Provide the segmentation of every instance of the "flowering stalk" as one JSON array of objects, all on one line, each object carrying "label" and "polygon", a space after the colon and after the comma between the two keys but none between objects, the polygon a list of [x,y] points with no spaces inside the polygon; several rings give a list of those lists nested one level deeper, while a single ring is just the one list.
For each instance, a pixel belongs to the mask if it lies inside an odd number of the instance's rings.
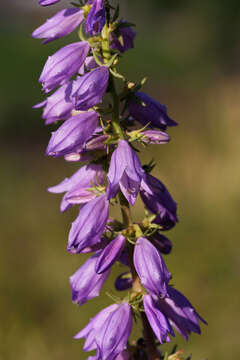
[{"label": "flowering stalk", "polygon": [[[89,324],[76,335],[76,339],[85,338],[84,351],[96,350],[96,355],[87,359],[104,360],[138,359],[159,360],[163,358],[158,346],[165,342],[170,342],[176,329],[186,340],[191,332],[200,333],[199,321],[205,322],[198,314],[188,300],[170,284],[172,277],[161,254],[170,254],[173,243],[161,232],[169,230],[178,222],[176,203],[163,183],[150,174],[154,167],[152,162],[142,166],[138,157],[136,146],[152,144],[167,144],[170,138],[166,131],[168,127],[178,124],[168,116],[166,107],[140,90],[144,84],[144,80],[137,84],[127,80],[124,75],[118,72],[117,65],[123,53],[134,46],[135,33],[131,24],[124,20],[119,20],[119,7],[115,8],[109,4],[109,0],[80,0],[74,7],[63,9],[33,32],[33,37],[43,39],[44,44],[69,34],[80,26],[78,33],[80,41],[67,45],[48,58],[39,80],[46,94],[52,92],[46,99],[34,108],[43,107],[43,118],[46,124],[61,122],[57,130],[53,132],[46,150],[46,155],[56,157],[63,156],[66,161],[84,163],[77,172],[57,185],[47,190],[54,193],[64,193],[60,208],[62,212],[74,205],[80,205],[79,214],[72,224],[69,234],[67,251],[73,254],[92,253],[91,257],[70,277],[73,302],[80,306],[100,294],[102,286],[107,279],[114,263],[121,262],[128,270],[118,276],[115,282],[116,290],[128,290],[128,295],[103,310],[90,320]],[[134,222],[131,215],[131,210],[139,194],[145,207],[145,217],[138,223]],[[132,327],[132,319],[142,322],[143,340],[131,343],[129,339]],[[111,206],[120,205],[122,216],[122,222],[109,218]],[[39,4],[43,6],[53,5],[61,0],[39,0]],[[180,359],[182,352],[177,352],[169,356],[165,354],[164,359]]]}]

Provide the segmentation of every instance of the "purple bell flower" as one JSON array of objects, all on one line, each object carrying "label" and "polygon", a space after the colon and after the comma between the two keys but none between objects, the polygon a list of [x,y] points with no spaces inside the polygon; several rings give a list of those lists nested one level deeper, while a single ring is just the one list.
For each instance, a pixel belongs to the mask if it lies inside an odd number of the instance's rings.
[{"label": "purple bell flower", "polygon": [[94,110],[93,111],[81,113],[72,117],[67,120],[60,126],[56,132],[53,132],[46,151],[46,155],[51,156],[58,157],[64,155],[69,154],[73,152],[77,149],[85,144],[85,143],[90,137],[94,132],[97,127],[98,123],[98,115]]},{"label": "purple bell flower", "polygon": [[120,354],[125,350],[127,343],[129,337],[132,329],[132,321],[131,308],[127,302],[123,302],[112,312],[109,315],[103,324],[101,331],[97,332],[96,333],[97,354],[101,360],[113,360]]},{"label": "purple bell flower", "polygon": [[109,203],[107,199],[105,194],[104,194],[83,205],[77,218],[73,223],[69,234],[69,238],[67,250],[72,253],[79,253],[87,247],[91,247],[101,241],[101,237],[106,225],[108,220],[109,210]]},{"label": "purple bell flower", "polygon": [[[167,230],[171,228],[178,222],[177,213],[177,204],[172,198],[170,194],[167,189],[161,181],[149,174],[146,174],[146,176],[142,183],[142,186],[140,190],[140,193],[142,200],[149,211],[157,215],[154,222],[162,226],[163,230]],[[146,184],[150,190],[150,191],[146,188]]]},{"label": "purple bell flower", "polygon": [[67,8],[69,9],[64,9],[58,12],[52,17],[49,19],[42,25],[35,30],[32,34],[32,38],[45,39],[42,44],[45,44],[52,41],[67,35],[71,33],[83,20],[84,18],[83,14],[83,10],[75,8]]},{"label": "purple bell flower", "polygon": [[74,340],[75,339],[85,338],[85,343],[83,347],[84,352],[85,351],[90,351],[95,350],[97,349],[96,338],[96,333],[102,331],[102,327],[104,323],[107,319],[110,314],[118,308],[118,304],[113,304],[100,311],[96,316],[92,318],[86,327],[84,328],[74,336]]},{"label": "purple bell flower", "polygon": [[170,137],[167,133],[157,130],[147,130],[142,132],[143,136],[144,135],[141,139],[144,143],[149,144],[165,144],[169,142],[170,141]]},{"label": "purple bell flower", "polygon": [[113,49],[117,49],[122,53],[132,48],[134,48],[134,41],[136,34],[136,32],[129,26],[121,26],[122,23],[123,25],[127,23],[126,21],[121,21],[120,20],[119,25],[115,31],[111,33],[110,40],[111,38],[111,48]]},{"label": "purple bell flower", "polygon": [[101,66],[80,77],[75,81],[74,80],[72,99],[74,106],[75,110],[87,110],[92,107],[101,102],[102,98],[106,91],[108,83],[109,75],[109,71],[107,67]]},{"label": "purple bell flower", "polygon": [[101,253],[96,263],[96,273],[100,274],[103,273],[111,267],[118,258],[122,251],[125,245],[126,240],[124,236],[120,234],[113,240],[109,243]]},{"label": "purple bell flower", "polygon": [[67,81],[75,74],[84,62],[90,49],[89,45],[86,41],[82,41],[67,45],[59,50],[53,55],[49,57],[44,67],[39,80],[43,84],[43,88],[46,93],[52,90],[59,85],[63,85]]},{"label": "purple bell flower", "polygon": [[36,108],[45,107],[43,113],[42,118],[45,119],[45,124],[47,125],[59,120],[64,120],[70,117],[74,108],[72,102],[70,98],[70,95],[72,91],[72,82],[69,82],[69,83],[62,86],[50,96],[43,102],[34,106],[33,108]]},{"label": "purple bell flower", "polygon": [[115,287],[118,291],[122,291],[130,289],[132,286],[132,276],[130,272],[124,272],[117,277],[115,281]]},{"label": "purple bell flower", "polygon": [[91,165],[85,165],[78,170],[69,178],[64,179],[61,183],[55,186],[48,188],[48,191],[52,193],[66,193],[63,198],[61,204],[60,208],[63,213],[66,210],[74,204],[82,204],[94,199],[97,195],[92,191],[87,190],[93,186],[93,184],[102,184],[104,179],[104,171],[100,165],[89,164]]},{"label": "purple bell flower", "polygon": [[137,155],[125,140],[120,140],[116,149],[113,153],[111,159],[110,165],[108,173],[109,187],[108,198],[113,198],[119,190],[119,187],[126,198],[131,205],[134,205],[139,191],[141,182],[145,174],[144,173]]},{"label": "purple bell flower", "polygon": [[96,349],[97,353],[95,359],[102,360],[114,360],[123,353],[126,347],[128,339],[130,335],[132,326],[131,308],[127,302],[122,302],[120,305],[114,304],[104,309],[92,319],[86,327],[73,337],[77,339],[84,337],[85,339],[85,343],[83,349],[85,351],[91,351]]},{"label": "purple bell flower", "polygon": [[171,275],[168,270],[162,257],[157,249],[145,238],[138,238],[134,250],[134,264],[139,277],[142,284],[150,293],[150,294],[155,295],[161,298],[167,296],[168,292],[167,288]]},{"label": "purple bell flower", "polygon": [[104,283],[109,276],[110,270],[106,271],[102,275],[96,274],[95,269],[96,263],[99,257],[99,254],[95,254],[86,261],[70,278],[70,282],[72,291],[72,301],[79,305],[83,305],[87,301],[99,295],[101,289]]},{"label": "purple bell flower", "polygon": [[[169,322],[172,327],[173,327],[187,340],[190,333],[193,332],[199,334],[201,333],[199,322],[200,321],[207,324],[205,320],[198,314],[186,297],[177,290],[170,286],[168,286],[168,294],[169,296],[163,299],[158,299],[154,298],[151,302],[155,315],[161,317],[163,314]],[[152,327],[152,324],[149,318],[150,323]]]},{"label": "purple bell flower", "polygon": [[39,4],[42,6],[47,6],[52,5],[59,2],[61,0],[39,0]]},{"label": "purple bell flower", "polygon": [[154,233],[150,238],[150,239],[153,244],[161,253],[166,254],[166,255],[170,253],[172,249],[172,244],[170,240],[165,236],[161,234],[158,232]]},{"label": "purple bell flower", "polygon": [[104,0],[95,0],[88,2],[92,4],[93,4],[89,13],[86,19],[85,28],[86,35],[87,34],[91,36],[94,36],[100,33],[105,25],[106,19],[105,11]]},{"label": "purple bell flower", "polygon": [[144,304],[144,309],[149,322],[157,338],[161,344],[164,342],[170,342],[170,338],[169,335],[175,336],[175,335],[169,321],[156,305],[153,299],[150,295],[145,295],[143,300]]},{"label": "purple bell flower", "polygon": [[[161,104],[157,101],[146,94],[142,92],[136,92],[136,97],[137,95],[138,100],[132,99],[129,104],[129,112],[132,117],[139,122],[144,126],[148,124],[152,127],[155,127],[165,131],[168,126],[175,126],[178,124],[167,115],[167,110],[166,106]],[[142,102],[143,104],[139,103]]]}]

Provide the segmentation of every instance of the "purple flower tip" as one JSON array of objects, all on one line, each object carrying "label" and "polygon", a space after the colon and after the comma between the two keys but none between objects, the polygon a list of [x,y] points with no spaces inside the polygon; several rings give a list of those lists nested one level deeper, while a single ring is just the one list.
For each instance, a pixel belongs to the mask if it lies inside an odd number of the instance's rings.
[{"label": "purple flower tip", "polygon": [[82,10],[75,8],[69,8],[60,11],[56,13],[53,17],[49,19],[42,25],[33,32],[32,36],[33,38],[44,39],[43,44],[45,44],[49,42],[70,34],[83,20],[84,18]]},{"label": "purple flower tip", "polygon": [[47,6],[52,5],[59,2],[61,0],[39,0],[39,4],[42,6]]},{"label": "purple flower tip", "polygon": [[151,127],[155,127],[165,131],[168,126],[175,126],[178,124],[167,115],[167,110],[166,106],[161,104],[156,100],[152,98],[146,94],[142,92],[137,92],[136,95],[137,99],[131,99],[129,106],[129,112],[132,117],[143,125],[147,125],[149,122]]}]

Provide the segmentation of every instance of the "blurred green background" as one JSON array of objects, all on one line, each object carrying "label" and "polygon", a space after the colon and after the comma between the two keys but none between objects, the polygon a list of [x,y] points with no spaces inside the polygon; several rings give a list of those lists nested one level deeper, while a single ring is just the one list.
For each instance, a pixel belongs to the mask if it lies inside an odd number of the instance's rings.
[{"label": "blurred green background", "polygon": [[[168,106],[169,114],[179,123],[179,127],[170,130],[172,140],[168,145],[149,148],[144,159],[154,156],[158,165],[154,173],[166,184],[178,203],[180,223],[168,235],[174,244],[173,254],[165,259],[178,288],[189,298],[210,325],[202,327],[202,336],[193,335],[187,344],[178,336],[172,341],[185,349],[186,355],[192,353],[195,360],[218,359],[236,359],[240,356],[239,337],[239,294],[240,257],[239,248],[240,168],[239,164],[240,116],[239,96],[240,88],[239,64],[240,2],[236,0],[183,0],[179,1],[173,0],[121,0],[123,17],[137,24],[136,48],[125,55],[121,68],[133,81],[148,76],[144,91]],[[77,213],[75,209],[63,215],[59,211],[60,197],[47,193],[46,188],[57,183],[74,172],[76,165],[68,164],[61,159],[45,158],[44,153],[52,128],[44,126],[40,111],[30,108],[43,98],[37,81],[46,58],[64,44],[73,40],[75,36],[44,46],[38,41],[31,39],[31,32],[68,1],[61,1],[60,6],[39,8],[37,0],[11,1],[0,3],[1,36],[1,84],[0,88],[1,128],[1,227],[2,249],[0,256],[0,320],[0,359],[7,360],[46,360],[85,359],[86,355],[81,352],[82,341],[73,341],[72,336],[88,322],[90,317],[112,300],[104,296],[106,289],[111,289],[116,274],[124,270],[120,267],[115,269],[101,296],[80,308],[71,304],[68,278],[84,260],[82,256],[68,254],[65,249],[70,225]],[[142,210],[138,202],[135,212],[137,217],[141,217]]]}]

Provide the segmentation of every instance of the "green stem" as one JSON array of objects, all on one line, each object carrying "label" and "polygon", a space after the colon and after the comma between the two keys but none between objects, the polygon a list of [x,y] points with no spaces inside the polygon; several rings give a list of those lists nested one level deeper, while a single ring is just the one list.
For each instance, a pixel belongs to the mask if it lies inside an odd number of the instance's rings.
[{"label": "green stem", "polygon": [[112,74],[110,74],[109,85],[109,86],[113,101],[113,109],[112,124],[114,132],[122,139],[124,139],[124,135],[120,125],[119,110],[119,98],[116,91],[115,82],[114,78]]}]

